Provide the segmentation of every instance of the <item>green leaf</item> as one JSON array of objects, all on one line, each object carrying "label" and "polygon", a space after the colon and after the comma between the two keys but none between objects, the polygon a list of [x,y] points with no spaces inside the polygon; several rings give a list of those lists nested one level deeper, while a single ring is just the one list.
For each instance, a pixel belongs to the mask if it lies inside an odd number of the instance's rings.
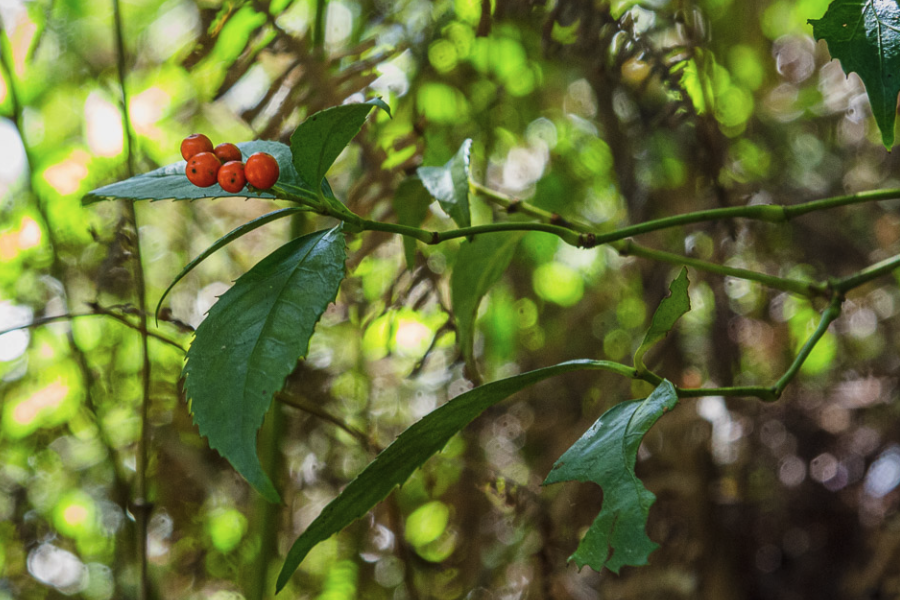
[{"label": "green leaf", "polygon": [[485,410],[524,388],[555,375],[582,369],[609,369],[625,373],[631,369],[605,361],[576,360],[532,371],[481,386],[458,396],[429,414],[406,430],[331,501],[294,543],[289,552],[277,580],[277,590],[284,588],[291,576],[312,548],[364,515],[391,492],[394,487],[403,483],[431,456],[442,449],[453,436]]},{"label": "green leaf", "polygon": [[839,60],[845,73],[856,72],[865,85],[876,122],[881,132],[884,146],[890,150],[894,141],[894,126],[898,95],[900,91],[900,6],[896,1],[882,2],[872,2],[868,0],[836,0],[831,3],[822,19],[811,19],[807,22],[813,26],[813,34],[816,40],[824,39],[827,43],[831,56]]},{"label": "green leaf", "polygon": [[[419,179],[415,177],[411,177],[402,181],[396,190],[393,200],[393,206],[399,224],[415,227],[419,227],[427,215],[432,200]],[[403,235],[404,253],[408,269],[412,269],[415,263],[416,249],[416,239]]]},{"label": "green leaf", "polygon": [[334,301],[345,272],[345,242],[340,227],[320,231],[292,240],[269,255],[241,277],[218,301],[198,328],[184,366],[185,391],[200,433],[208,438],[210,447],[218,450],[251,485],[270,501],[279,502],[279,495],[262,469],[256,453],[256,434],[275,394],[301,357],[305,356],[316,323],[330,302]]},{"label": "green leaf", "polygon": [[442,167],[420,167],[417,172],[427,190],[440,204],[443,209],[456,223],[460,227],[467,227],[471,225],[471,219],[469,205],[469,169],[472,140],[467,138],[463,143],[455,156]]},{"label": "green leaf", "polygon": [[309,210],[303,207],[291,207],[269,213],[251,221],[243,224],[220,238],[202,253],[188,263],[170,284],[159,299],[155,312],[157,319],[164,300],[176,284],[194,268],[219,249],[259,227],[275,220]]},{"label": "green leaf", "polygon": [[341,152],[359,132],[371,109],[376,106],[383,109],[390,115],[390,109],[382,100],[375,98],[364,103],[348,104],[330,108],[313,114],[297,127],[291,137],[291,150],[293,154],[293,164],[302,180],[308,183],[321,181]]},{"label": "green leaf", "polygon": [[[190,200],[220,197],[251,197],[272,198],[276,197],[270,192],[254,192],[244,191],[237,193],[226,192],[217,184],[207,188],[202,188],[195,186],[187,180],[185,173],[186,161],[181,161],[143,174],[99,188],[87,193],[82,199],[82,204],[87,205],[98,201],[120,199],[143,200]],[[286,190],[299,196],[316,197],[316,193],[300,178],[291,161],[291,151],[289,147],[279,142],[263,141],[237,143],[245,159],[255,152],[266,152],[275,157],[279,165],[280,173],[278,184]],[[322,181],[322,192],[327,197],[333,197],[333,192],[326,181]]]},{"label": "green leaf", "polygon": [[500,278],[512,259],[519,242],[525,234],[518,233],[493,233],[477,235],[472,241],[464,241],[461,245],[451,277],[451,299],[457,327],[460,347],[467,363],[472,361],[475,323],[478,307],[482,299],[490,289]]},{"label": "green leaf", "polygon": [[670,294],[661,301],[653,316],[651,324],[640,346],[634,356],[634,366],[640,371],[644,370],[643,356],[653,345],[665,338],[680,317],[691,309],[688,287],[689,283],[687,270],[684,266],[679,275],[670,286]]},{"label": "green leaf", "polygon": [[603,489],[602,509],[570,559],[575,561],[579,568],[587,565],[599,572],[604,566],[617,574],[624,565],[638,566],[647,564],[649,554],[659,546],[646,536],[645,527],[650,508],[655,501],[655,495],[644,487],[634,472],[636,457],[643,436],[662,414],[674,408],[677,403],[677,394],[671,383],[664,380],[648,398],[619,403],[602,415],[583,436],[562,455],[544,481],[544,485],[567,481],[595,482]]}]

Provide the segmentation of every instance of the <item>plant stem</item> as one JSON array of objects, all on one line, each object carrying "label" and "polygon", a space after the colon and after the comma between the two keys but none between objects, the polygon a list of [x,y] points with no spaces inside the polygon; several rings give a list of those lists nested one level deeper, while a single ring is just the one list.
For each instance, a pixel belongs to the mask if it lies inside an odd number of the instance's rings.
[{"label": "plant stem", "polygon": [[[149,406],[150,402],[151,370],[147,326],[145,279],[143,270],[139,226],[133,201],[125,201],[126,210],[135,234],[134,257],[135,286],[139,315],[142,360],[141,379],[142,395],[140,413],[140,430],[136,452],[136,467],[133,506],[137,535],[137,558],[139,565],[139,575],[138,600],[146,600],[149,593],[147,542],[148,524],[152,507],[147,495],[147,470],[150,439]],[[126,80],[126,56],[120,0],[112,0],[117,56],[117,72],[122,104],[122,116],[124,132],[124,152],[126,156],[129,177],[134,177],[134,143],[130,121]]]},{"label": "plant stem", "polygon": [[732,267],[644,247],[630,240],[625,240],[612,244],[622,255],[631,255],[673,264],[690,266],[696,269],[716,274],[758,282],[769,287],[807,297],[820,296],[826,293],[826,285],[818,282],[811,282],[769,275],[741,268]]},{"label": "plant stem", "polygon": [[831,288],[839,293],[845,293],[870,281],[887,274],[900,267],[900,255],[895,255],[879,262],[873,265],[867,267],[855,274],[841,279],[835,280],[830,283]]},{"label": "plant stem", "polygon": [[541,231],[556,235],[572,246],[581,246],[578,233],[564,227],[542,223],[514,222],[504,222],[459,228],[442,232],[428,231],[414,227],[390,223],[362,220],[361,225],[362,230],[382,231],[396,233],[417,239],[427,244],[437,244],[452,239],[471,236],[485,233],[509,231]]},{"label": "plant stem", "polygon": [[816,329],[803,346],[786,372],[776,383],[773,387],[772,391],[776,399],[780,397],[786,387],[792,379],[796,376],[803,364],[819,341],[827,331],[830,324],[840,316],[841,308],[841,304],[843,300],[842,296],[835,294],[832,299],[827,309],[823,312],[819,323]]},{"label": "plant stem", "polygon": [[832,197],[800,204],[783,207],[785,217],[789,219],[816,211],[829,209],[838,207],[867,202],[900,199],[900,189],[887,189],[885,190],[878,190],[861,192],[854,194]]}]

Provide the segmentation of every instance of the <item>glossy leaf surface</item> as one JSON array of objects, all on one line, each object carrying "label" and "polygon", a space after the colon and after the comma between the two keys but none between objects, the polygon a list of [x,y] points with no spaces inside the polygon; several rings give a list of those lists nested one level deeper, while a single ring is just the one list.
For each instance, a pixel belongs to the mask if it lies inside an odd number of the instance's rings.
[{"label": "glossy leaf surface", "polygon": [[208,438],[210,447],[218,450],[251,485],[272,502],[279,502],[279,496],[268,476],[263,471],[256,453],[256,434],[276,392],[281,389],[286,377],[306,353],[315,325],[330,302],[334,301],[345,272],[345,247],[344,236],[339,227],[320,231],[292,240],[268,256],[241,277],[218,301],[198,328],[184,367],[185,392],[201,434]]},{"label": "glossy leaf surface", "polygon": [[671,383],[664,380],[648,398],[619,403],[603,414],[580,439],[562,455],[544,481],[544,485],[568,481],[594,482],[603,489],[602,509],[570,558],[581,568],[586,565],[599,572],[604,566],[617,574],[623,565],[637,566],[647,564],[650,553],[658,547],[646,534],[646,523],[650,508],[655,501],[655,495],[645,488],[634,472],[637,453],[643,436],[658,419],[677,404],[677,394]]},{"label": "glossy leaf surface", "polygon": [[670,294],[661,301],[654,314],[649,328],[641,344],[634,355],[634,366],[639,369],[643,368],[643,356],[652,346],[666,337],[668,333],[672,329],[679,318],[689,311],[691,307],[688,289],[689,282],[687,274],[687,269],[683,267],[679,275],[670,286]]},{"label": "glossy leaf surface", "polygon": [[[139,200],[191,200],[220,197],[247,197],[276,198],[271,191],[251,193],[246,189],[238,193],[230,193],[225,191],[217,184],[207,188],[200,188],[189,182],[185,174],[186,161],[181,161],[134,177],[96,189],[86,194],[81,201],[85,205],[104,200],[126,199]],[[279,164],[280,174],[277,185],[284,188],[287,192],[301,196],[315,196],[315,192],[302,180],[293,166],[290,148],[283,143],[268,141],[253,141],[235,144],[240,148],[245,161],[254,152],[266,152],[275,157]],[[333,193],[327,181],[322,180],[322,192],[327,197],[333,197]]]},{"label": "glossy leaf surface", "polygon": [[876,122],[881,132],[883,145],[889,149],[893,146],[895,120],[898,96],[900,92],[900,6],[895,0],[874,2],[867,0],[835,0],[830,5],[822,19],[809,19],[816,40],[826,40],[831,57],[839,60],[845,74],[857,73],[865,85]]},{"label": "glossy leaf surface", "polygon": [[443,166],[439,167],[420,167],[417,172],[427,190],[440,204],[442,208],[454,221],[460,227],[467,227],[471,225],[471,219],[469,203],[469,169],[472,140],[467,138],[463,143],[454,157]]},{"label": "glossy leaf surface", "polygon": [[390,113],[389,107],[381,100],[376,98],[363,103],[341,105],[315,113],[298,126],[291,137],[291,150],[293,154],[293,164],[301,179],[307,183],[321,181],[341,152],[359,132],[369,113],[376,106]]}]

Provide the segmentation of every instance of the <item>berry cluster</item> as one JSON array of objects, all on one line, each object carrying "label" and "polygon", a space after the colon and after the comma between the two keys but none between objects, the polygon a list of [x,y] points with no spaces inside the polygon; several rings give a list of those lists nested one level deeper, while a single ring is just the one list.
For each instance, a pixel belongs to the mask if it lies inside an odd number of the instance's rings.
[{"label": "berry cluster", "polygon": [[274,157],[267,153],[257,152],[250,156],[245,163],[241,161],[242,153],[233,143],[222,143],[214,148],[209,138],[202,134],[192,134],[181,142],[181,154],[187,162],[186,175],[189,181],[199,187],[209,187],[218,182],[224,191],[235,193],[240,192],[247,183],[258,190],[270,189],[277,181],[279,176],[279,166]]}]

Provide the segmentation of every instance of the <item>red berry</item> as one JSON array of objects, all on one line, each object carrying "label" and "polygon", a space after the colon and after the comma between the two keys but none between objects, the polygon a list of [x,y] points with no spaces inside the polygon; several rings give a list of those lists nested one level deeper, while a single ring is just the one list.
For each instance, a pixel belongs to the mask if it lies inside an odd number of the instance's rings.
[{"label": "red berry", "polygon": [[197,154],[204,152],[213,152],[213,145],[209,138],[203,134],[191,134],[182,141],[180,150],[182,155],[185,160],[189,160]]},{"label": "red berry", "polygon": [[247,181],[254,187],[260,190],[265,190],[270,188],[277,182],[279,175],[279,166],[275,158],[269,154],[262,152],[258,152],[248,157],[244,170]]},{"label": "red berry", "polygon": [[215,147],[214,153],[218,156],[220,160],[224,163],[232,161],[242,161],[242,156],[241,152],[235,144],[229,143],[222,143]]},{"label": "red berry", "polygon": [[193,156],[188,162],[186,169],[187,178],[195,185],[199,187],[208,187],[214,185],[217,181],[217,175],[222,163],[215,154],[211,152],[202,152]]},{"label": "red berry", "polygon": [[246,184],[246,180],[243,163],[239,161],[228,161],[219,169],[217,177],[219,185],[227,192],[236,193],[241,191]]}]

